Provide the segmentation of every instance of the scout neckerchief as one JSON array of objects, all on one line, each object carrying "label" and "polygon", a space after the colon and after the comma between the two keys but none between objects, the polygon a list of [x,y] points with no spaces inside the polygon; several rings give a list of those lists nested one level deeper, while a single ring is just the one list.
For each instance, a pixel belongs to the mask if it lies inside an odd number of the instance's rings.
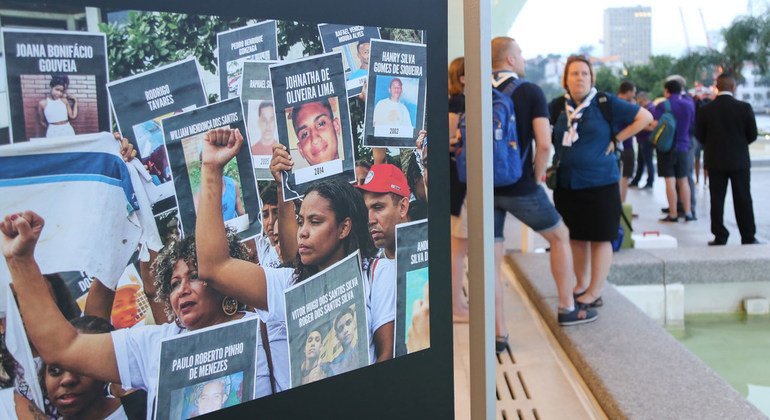
[{"label": "scout neckerchief", "polygon": [[577,131],[577,128],[584,111],[590,105],[592,100],[597,93],[596,87],[592,87],[590,92],[583,100],[577,108],[574,108],[570,103],[571,98],[568,92],[565,95],[565,113],[567,117],[567,122],[568,130],[564,133],[564,137],[562,143],[565,146],[570,146],[576,142],[579,138]]},{"label": "scout neckerchief", "polygon": [[499,71],[493,72],[492,82],[493,88],[499,87],[502,83],[512,77],[514,80],[518,79],[518,75],[515,72],[506,70],[501,70]]}]

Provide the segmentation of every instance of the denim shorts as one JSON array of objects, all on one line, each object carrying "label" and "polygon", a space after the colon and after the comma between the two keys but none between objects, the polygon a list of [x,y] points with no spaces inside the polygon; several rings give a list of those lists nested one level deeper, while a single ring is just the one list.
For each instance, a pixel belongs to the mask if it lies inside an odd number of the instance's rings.
[{"label": "denim shorts", "polygon": [[523,196],[503,196],[495,195],[494,200],[494,237],[498,240],[504,238],[503,232],[506,213],[510,213],[520,221],[535,231],[540,233],[545,232],[557,227],[561,222],[562,218],[553,205],[542,186],[538,185],[537,190],[530,194]]}]

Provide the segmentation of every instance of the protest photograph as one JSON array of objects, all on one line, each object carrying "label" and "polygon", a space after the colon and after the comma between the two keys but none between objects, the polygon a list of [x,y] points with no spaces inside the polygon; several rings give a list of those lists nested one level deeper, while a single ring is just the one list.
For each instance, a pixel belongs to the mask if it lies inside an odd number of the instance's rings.
[{"label": "protest photograph", "polygon": [[358,96],[361,92],[369,71],[370,39],[380,39],[380,28],[355,25],[327,24],[319,24],[318,28],[324,52],[341,52],[346,76],[346,86],[349,97]]},{"label": "protest photograph", "polygon": [[277,42],[277,25],[275,20],[267,20],[254,25],[222,32],[217,34],[218,68],[220,84],[220,98],[224,100],[238,96],[244,72],[243,63],[248,60],[253,61],[274,61],[278,59]]},{"label": "protest photograph", "polygon": [[[193,234],[195,227],[195,222],[201,190],[201,157],[204,139],[208,131],[216,128],[223,127],[238,129],[242,133],[246,132],[240,98],[233,98],[164,119],[163,124],[165,144],[168,151],[174,182],[182,230],[185,235]],[[222,213],[225,224],[239,234],[245,240],[259,235],[262,231],[260,216],[261,205],[253,172],[251,158],[248,149],[244,147],[224,168],[222,196]]]},{"label": "protest photograph", "polygon": [[371,45],[371,62],[368,77],[368,91],[366,103],[364,131],[364,145],[371,147],[385,147],[414,148],[414,140],[424,124],[426,75],[425,70],[427,58],[425,45],[381,40],[372,40]]},{"label": "protest photograph", "polygon": [[430,318],[428,289],[429,283],[428,220],[424,219],[417,221],[400,224],[396,226],[396,260],[397,274],[396,297],[395,350],[395,357],[400,356],[430,347]]},{"label": "protest photograph", "polygon": [[3,37],[12,141],[17,142],[27,141],[33,138],[49,138],[110,131],[109,105],[105,86],[108,81],[105,35],[72,31],[51,31],[2,28]]},{"label": "protest photograph", "polygon": [[193,56],[184,60],[160,67],[110,83],[107,87],[119,130],[133,145],[142,164],[151,177],[153,202],[172,197],[174,192],[171,176],[171,169],[163,139],[161,119],[207,105],[207,100],[197,63]]},{"label": "protest photograph", "polygon": [[[199,15],[202,5],[180,2],[136,11],[124,0],[111,5],[79,5],[77,0],[54,5],[38,0],[0,6],[2,40],[0,100],[8,100],[7,124],[0,114],[0,143],[6,124],[10,144],[0,146],[0,239],[12,244],[0,262],[0,341],[8,346],[0,349],[0,418],[5,418],[9,392],[15,397],[16,409],[37,408],[42,418],[185,419],[243,406],[267,406],[253,415],[276,418],[270,407],[308,392],[287,390],[349,372],[342,381],[383,371],[361,368],[390,361],[395,355],[397,268],[392,252],[380,247],[382,227],[372,227],[364,194],[353,185],[361,162],[376,163],[383,159],[363,143],[371,47],[382,39],[419,43],[420,30],[331,17],[277,20],[270,4],[229,10],[215,3],[205,10],[220,15]],[[412,157],[393,148],[385,158],[407,176],[399,197],[425,199],[412,184],[423,182]],[[425,85],[418,75],[381,73],[379,77],[402,77],[402,97],[415,130],[422,125],[417,97]],[[412,269],[406,300],[428,302],[426,272]],[[90,385],[67,402],[60,398],[69,377]],[[4,14],[9,10],[48,16],[35,20]],[[339,379],[301,388],[335,387]],[[390,97],[372,87],[368,91],[379,100]],[[399,316],[418,319],[416,308]],[[395,222],[386,227],[392,244]]]},{"label": "protest photograph", "polygon": [[354,182],[354,160],[352,134],[341,53],[329,53],[272,65],[270,69],[280,142],[289,150],[294,166],[291,171],[285,171],[281,174],[284,187],[284,201],[301,197],[312,183],[332,176],[348,182]]},{"label": "protest photograph", "polygon": [[357,251],[285,292],[286,324],[290,350],[291,381],[292,387],[312,382],[369,365],[370,355],[368,325],[366,309],[366,297],[359,259]]},{"label": "protest photograph", "polygon": [[250,316],[221,325],[205,328],[163,340],[160,346],[160,367],[158,371],[158,398],[156,419],[186,419],[211,412],[254,399],[254,394],[256,379],[256,347],[259,321],[255,316]]},{"label": "protest photograph", "polygon": [[275,109],[272,96],[272,89],[270,81],[269,65],[274,64],[274,61],[244,61],[243,66],[243,77],[240,89],[240,95],[247,123],[247,131],[250,144],[250,151],[253,161],[255,175],[257,180],[274,180],[268,166],[272,157],[272,149],[278,138],[275,117]]}]

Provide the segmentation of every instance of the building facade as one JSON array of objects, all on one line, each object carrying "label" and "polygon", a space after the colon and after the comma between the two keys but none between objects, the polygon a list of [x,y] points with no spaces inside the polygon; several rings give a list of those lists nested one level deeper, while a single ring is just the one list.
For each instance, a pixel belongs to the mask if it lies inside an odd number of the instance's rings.
[{"label": "building facade", "polygon": [[651,21],[652,13],[650,7],[635,6],[637,7],[621,7],[604,9],[604,56],[618,56],[627,65],[647,63],[651,54]]}]

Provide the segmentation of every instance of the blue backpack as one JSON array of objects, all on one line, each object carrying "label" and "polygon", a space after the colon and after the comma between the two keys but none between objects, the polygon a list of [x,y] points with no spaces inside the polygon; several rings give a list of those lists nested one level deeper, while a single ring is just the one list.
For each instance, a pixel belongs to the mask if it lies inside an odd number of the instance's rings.
[{"label": "blue backpack", "polygon": [[[511,97],[517,88],[526,82],[520,79],[515,79],[504,88],[501,92],[493,87],[492,92],[493,154],[494,187],[503,186],[514,184],[521,178],[523,170],[523,159],[522,155],[526,156],[526,151],[522,154],[519,149],[519,141],[516,126],[516,118],[513,101]],[[456,163],[459,179],[463,183],[467,183],[467,142],[465,118],[465,113],[460,118],[459,126],[461,137],[456,154]]]},{"label": "blue backpack", "polygon": [[671,111],[671,107],[670,103],[667,99],[664,103],[664,112],[658,120],[658,124],[652,132],[650,138],[652,143],[658,152],[667,153],[673,149],[675,139],[677,123],[674,116]]}]

